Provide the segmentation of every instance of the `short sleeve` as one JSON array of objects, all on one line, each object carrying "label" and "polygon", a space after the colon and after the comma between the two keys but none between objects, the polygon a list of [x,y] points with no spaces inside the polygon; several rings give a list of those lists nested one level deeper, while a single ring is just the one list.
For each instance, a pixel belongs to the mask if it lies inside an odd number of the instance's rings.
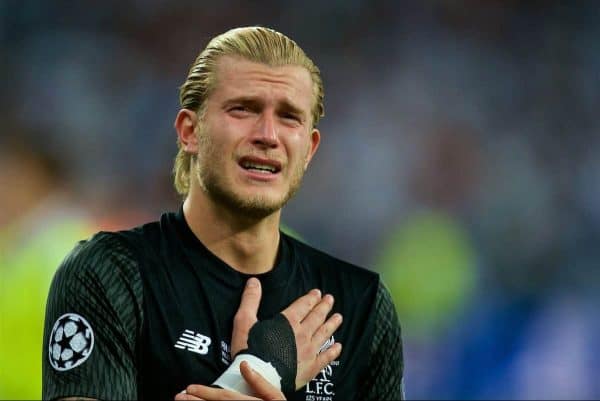
[{"label": "short sleeve", "polygon": [[380,281],[376,297],[374,308],[375,317],[374,321],[375,327],[371,348],[369,365],[366,379],[361,389],[359,399],[366,400],[404,400],[403,377],[403,351],[400,326],[396,310],[389,292],[385,285]]},{"label": "short sleeve", "polygon": [[100,233],[88,241],[80,242],[64,260],[54,276],[48,297],[45,320],[42,361],[43,379],[43,399],[52,399],[64,397],[86,397],[100,399],[137,399],[136,345],[142,325],[142,288],[137,261],[124,242],[116,234]]}]

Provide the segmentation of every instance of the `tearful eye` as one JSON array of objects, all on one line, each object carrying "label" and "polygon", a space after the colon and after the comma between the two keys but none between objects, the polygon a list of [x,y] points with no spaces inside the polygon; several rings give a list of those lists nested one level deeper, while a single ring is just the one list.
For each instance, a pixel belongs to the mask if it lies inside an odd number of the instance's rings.
[{"label": "tearful eye", "polygon": [[293,114],[284,114],[283,113],[282,118],[288,120],[292,120],[292,121],[300,123],[301,121],[299,117]]}]

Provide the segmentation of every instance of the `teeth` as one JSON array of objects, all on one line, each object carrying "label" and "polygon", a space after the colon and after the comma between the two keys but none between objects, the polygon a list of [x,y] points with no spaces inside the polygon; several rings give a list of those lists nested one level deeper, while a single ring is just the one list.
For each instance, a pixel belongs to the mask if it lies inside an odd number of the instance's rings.
[{"label": "teeth", "polygon": [[252,162],[244,162],[242,166],[246,169],[251,169],[263,171],[267,171],[273,173],[276,171],[275,167],[268,165],[257,164]]}]

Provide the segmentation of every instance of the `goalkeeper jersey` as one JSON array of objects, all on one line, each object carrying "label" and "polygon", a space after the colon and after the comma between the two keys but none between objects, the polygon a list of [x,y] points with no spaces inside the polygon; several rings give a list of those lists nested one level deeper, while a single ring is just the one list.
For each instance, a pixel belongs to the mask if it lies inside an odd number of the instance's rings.
[{"label": "goalkeeper jersey", "polygon": [[[190,384],[211,384],[231,363],[230,346],[234,318],[246,280],[250,277],[235,270],[209,251],[190,230],[180,209],[178,213],[164,213],[160,220],[131,230],[112,233],[102,232],[78,244],[62,263],[54,277],[47,302],[43,354],[43,399],[74,396],[102,399],[171,399]],[[403,397],[402,388],[403,357],[399,323],[389,294],[376,273],[339,260],[281,233],[277,262],[271,271],[256,276],[261,282],[263,293],[258,314],[258,320],[271,318],[314,287],[335,297],[334,311],[344,316],[343,324],[321,348],[326,349],[336,341],[343,344],[342,353],[302,389],[285,395],[288,399],[314,401],[361,399],[399,399]]]}]

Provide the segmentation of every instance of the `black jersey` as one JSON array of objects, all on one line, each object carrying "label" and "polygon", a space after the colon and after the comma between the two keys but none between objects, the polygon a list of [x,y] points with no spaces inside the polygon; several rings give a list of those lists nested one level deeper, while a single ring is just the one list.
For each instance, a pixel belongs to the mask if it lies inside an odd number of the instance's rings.
[{"label": "black jersey", "polygon": [[[74,396],[108,399],[171,399],[190,384],[211,384],[231,363],[230,344],[234,316],[239,305],[244,285],[249,276],[236,271],[209,251],[191,231],[181,211],[164,214],[160,220],[131,230],[114,233],[99,233],[87,241],[80,242],[62,264],[54,278],[47,303],[43,360],[43,399]],[[285,397],[297,400],[400,399],[403,365],[400,329],[391,298],[375,273],[336,259],[282,233],[276,266],[267,273],[256,276],[261,282],[263,293],[258,314],[259,321],[274,316],[311,289],[316,288],[335,297],[334,311],[342,314],[345,321],[323,348],[341,341],[343,348],[340,357],[325,368],[303,388]]]}]

